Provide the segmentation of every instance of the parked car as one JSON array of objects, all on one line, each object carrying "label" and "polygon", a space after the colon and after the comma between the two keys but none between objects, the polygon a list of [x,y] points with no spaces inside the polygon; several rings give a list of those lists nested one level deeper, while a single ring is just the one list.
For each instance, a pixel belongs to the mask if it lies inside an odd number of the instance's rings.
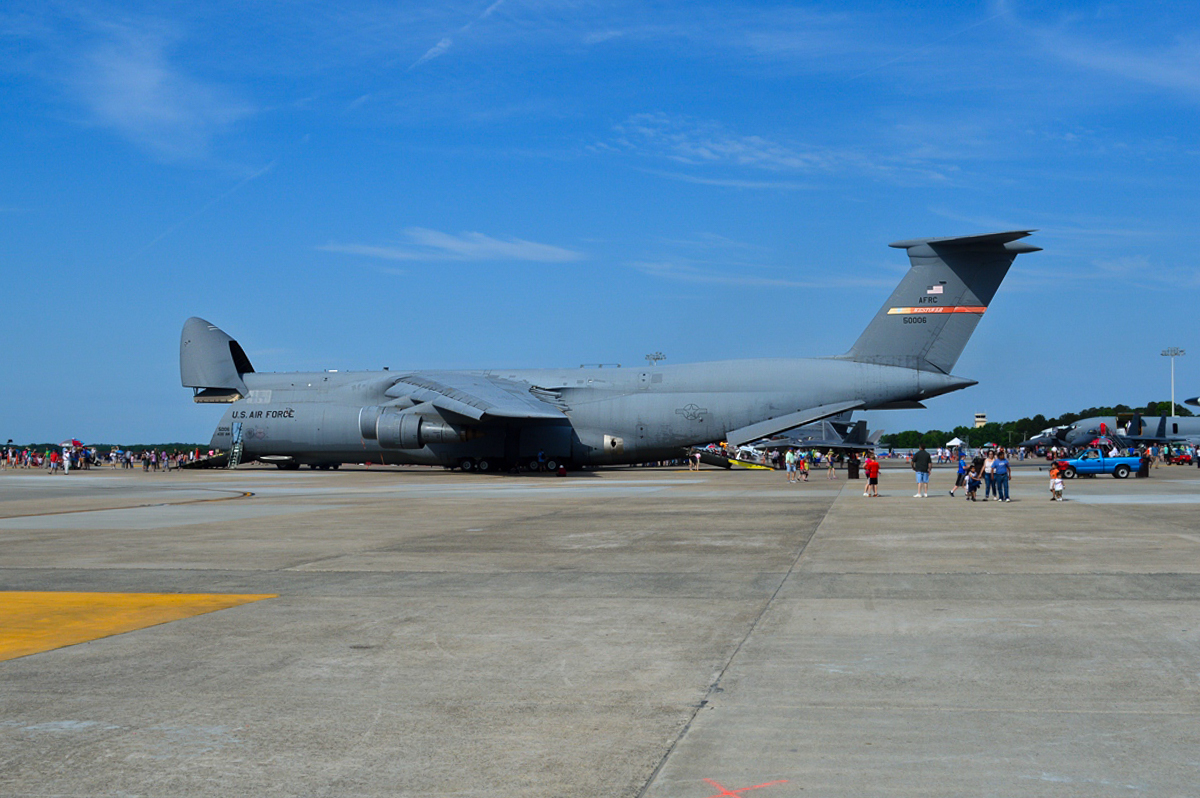
[{"label": "parked car", "polygon": [[1070,479],[1076,476],[1094,476],[1098,474],[1112,474],[1115,478],[1124,479],[1139,468],[1140,458],[1136,456],[1128,457],[1123,456],[1115,457],[1106,456],[1099,449],[1089,449],[1074,457],[1059,461],[1063,478]]}]

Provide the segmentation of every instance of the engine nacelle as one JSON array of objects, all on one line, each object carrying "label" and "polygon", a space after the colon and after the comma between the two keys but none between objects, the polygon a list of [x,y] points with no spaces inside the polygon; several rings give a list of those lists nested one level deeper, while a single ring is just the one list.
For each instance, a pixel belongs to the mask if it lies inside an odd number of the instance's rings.
[{"label": "engine nacelle", "polygon": [[359,416],[360,432],[363,438],[377,440],[381,447],[392,449],[421,449],[428,445],[449,444],[465,442],[479,436],[479,432],[472,428],[449,424],[444,419],[424,415],[407,410],[373,406],[361,408]]}]

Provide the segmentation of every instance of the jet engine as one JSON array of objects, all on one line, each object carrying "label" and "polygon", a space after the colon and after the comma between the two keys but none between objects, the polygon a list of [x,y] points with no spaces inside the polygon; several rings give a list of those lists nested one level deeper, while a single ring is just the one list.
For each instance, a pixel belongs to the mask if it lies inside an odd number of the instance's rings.
[{"label": "jet engine", "polygon": [[479,436],[479,431],[472,428],[450,424],[440,417],[423,415],[412,410],[387,407],[370,406],[362,408],[359,414],[360,432],[363,438],[377,440],[381,447],[391,449],[421,449],[428,445],[449,444],[465,442]]}]

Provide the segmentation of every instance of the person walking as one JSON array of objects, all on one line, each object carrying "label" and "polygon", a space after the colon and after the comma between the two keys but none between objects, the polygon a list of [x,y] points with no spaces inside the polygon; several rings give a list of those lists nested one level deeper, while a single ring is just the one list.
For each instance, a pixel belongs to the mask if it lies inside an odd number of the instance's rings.
[{"label": "person walking", "polygon": [[836,475],[834,459],[834,452],[831,448],[827,453],[828,462],[827,475],[827,479],[832,480],[837,478]]},{"label": "person walking", "polygon": [[998,452],[993,464],[993,479],[995,483],[996,492],[998,501],[1009,502],[1009,487],[1010,471],[1009,462],[1005,451],[1002,447]]},{"label": "person walking", "polygon": [[879,464],[875,458],[873,453],[868,452],[863,467],[867,480],[867,485],[863,495],[867,497],[879,497],[878,486]]},{"label": "person walking", "polygon": [[965,486],[968,469],[968,463],[965,453],[960,451],[958,459],[956,481],[954,486],[949,492],[949,496],[954,497],[957,489]]},{"label": "person walking", "polygon": [[912,457],[911,465],[916,475],[917,491],[913,498],[924,498],[928,497],[928,488],[931,466],[931,456],[926,450],[925,446],[922,444],[917,452]]},{"label": "person walking", "polygon": [[796,460],[795,451],[791,449],[788,449],[785,455],[785,460],[787,475],[787,483],[796,483]]}]

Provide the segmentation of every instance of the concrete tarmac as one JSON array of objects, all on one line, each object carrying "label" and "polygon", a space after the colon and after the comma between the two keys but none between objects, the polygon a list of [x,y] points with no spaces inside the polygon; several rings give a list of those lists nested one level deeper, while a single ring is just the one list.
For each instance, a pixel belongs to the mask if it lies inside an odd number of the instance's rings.
[{"label": "concrete tarmac", "polygon": [[1066,482],[1066,502],[1049,502],[1046,473],[1024,464],[1014,475],[1012,503],[971,503],[948,496],[953,470],[935,470],[929,499],[916,499],[911,471],[884,467],[880,499],[862,497],[863,482],[828,481],[819,469],[807,484],[789,485],[779,472],[620,468],[557,477],[473,475],[419,468],[284,472],[262,468],[168,474],[105,470],[54,476],[22,470],[0,472],[0,590],[277,596],[0,662],[0,796],[644,796],[651,798],[834,796],[1192,796],[1200,788],[1200,469],[1162,466],[1149,480],[1081,479]]}]

